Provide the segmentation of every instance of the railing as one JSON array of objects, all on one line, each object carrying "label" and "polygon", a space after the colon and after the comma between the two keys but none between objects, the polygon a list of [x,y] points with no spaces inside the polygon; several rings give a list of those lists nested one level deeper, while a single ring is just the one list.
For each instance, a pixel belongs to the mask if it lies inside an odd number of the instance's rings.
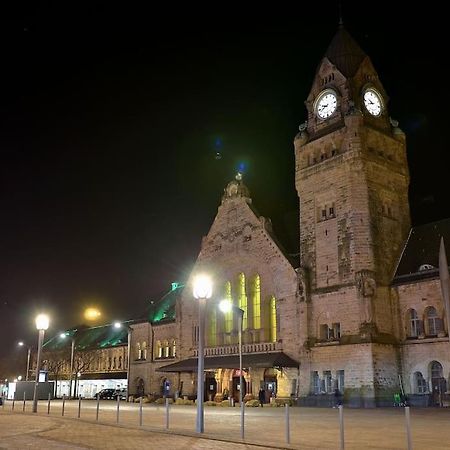
[{"label": "railing", "polygon": [[[281,349],[281,344],[277,342],[265,342],[267,343],[262,343],[242,344],[242,354],[273,352]],[[204,356],[211,356],[232,355],[239,354],[239,344],[233,344],[231,345],[212,347],[205,348]],[[194,356],[198,356],[198,350],[194,348]]]}]

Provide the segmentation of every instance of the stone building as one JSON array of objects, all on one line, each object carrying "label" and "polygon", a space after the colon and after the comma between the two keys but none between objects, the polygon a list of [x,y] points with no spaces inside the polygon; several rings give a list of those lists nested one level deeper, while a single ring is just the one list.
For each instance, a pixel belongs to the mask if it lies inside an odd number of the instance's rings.
[{"label": "stone building", "polygon": [[[49,381],[55,381],[55,396],[59,397],[66,396],[71,392],[72,396],[80,395],[84,398],[94,398],[96,393],[105,388],[121,390],[126,390],[127,386],[128,358],[128,330],[124,323],[119,328],[112,324],[92,327],[79,326],[54,336],[43,344],[42,365],[41,369],[47,372]],[[70,369],[73,364],[72,382],[70,380]],[[34,356],[33,365],[35,371],[36,361]],[[73,362],[72,364],[72,342],[73,344]]]},{"label": "stone building", "polygon": [[[214,278],[214,295],[207,305],[205,365],[206,398],[222,399],[225,393],[238,399],[237,320],[232,314],[224,315],[218,310],[218,301],[226,297],[243,310],[243,362],[246,394],[256,396],[261,386],[280,398],[298,398],[300,403],[314,405],[329,404],[336,389],[344,393],[344,402],[356,406],[392,405],[393,393],[405,391],[415,403],[435,404],[442,402],[450,371],[450,348],[437,267],[440,236],[450,243],[450,220],[411,229],[408,196],[409,177],[405,135],[389,115],[387,94],[370,59],[344,28],[339,27],[317,69],[311,89],[306,101],[307,118],[294,140],[295,158],[295,186],[300,200],[300,263],[292,262],[274,235],[270,220],[257,214],[247,188],[239,175],[226,188],[214,222],[204,239],[192,274],[179,298],[172,296],[174,316],[166,321],[143,322],[133,326],[133,354],[140,356],[131,365],[131,379],[142,390],[195,395],[198,334],[198,307],[192,296],[192,276],[204,271]],[[161,343],[176,342],[176,350],[165,352]],[[143,345],[151,347],[152,359],[142,357]]]}]

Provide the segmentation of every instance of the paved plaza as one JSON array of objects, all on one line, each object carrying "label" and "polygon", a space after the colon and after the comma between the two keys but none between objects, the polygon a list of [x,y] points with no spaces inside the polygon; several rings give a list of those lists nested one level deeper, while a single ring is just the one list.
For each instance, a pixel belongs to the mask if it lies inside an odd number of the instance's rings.
[{"label": "paved plaza", "polygon": [[[38,415],[31,413],[31,402],[27,402],[24,414],[21,402],[16,402],[13,412],[11,400],[4,408],[0,408],[1,449],[21,449],[30,447],[41,449],[84,449],[88,448],[129,449],[151,448],[182,449],[246,449],[277,448],[332,449],[339,448],[339,423],[338,410],[331,408],[290,408],[290,445],[286,444],[285,431],[285,408],[246,408],[246,429],[245,442],[241,444],[239,429],[239,408],[205,407],[205,434],[200,438],[195,432],[196,409],[192,406],[170,406],[169,430],[165,429],[166,424],[165,407],[152,404],[143,406],[143,426],[139,427],[139,405],[122,402],[120,406],[119,421],[117,425],[116,401],[104,401],[100,403],[99,422],[96,424],[96,401],[82,401],[80,419],[78,419],[78,401],[66,402],[64,418],[62,415],[62,401],[52,401],[50,415],[47,415],[47,402],[40,402]],[[345,437],[345,449],[406,449],[406,438],[404,410],[400,408],[384,409],[344,409]],[[414,449],[448,449],[450,445],[450,409],[417,409],[411,410],[412,441]]]}]

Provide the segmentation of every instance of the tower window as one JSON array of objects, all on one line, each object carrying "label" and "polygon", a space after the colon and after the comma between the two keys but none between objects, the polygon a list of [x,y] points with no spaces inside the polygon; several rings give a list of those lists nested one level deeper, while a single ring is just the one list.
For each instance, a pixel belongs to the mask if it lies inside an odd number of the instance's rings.
[{"label": "tower window", "polygon": [[329,215],[332,217],[334,217],[334,206],[331,206],[329,209]]}]

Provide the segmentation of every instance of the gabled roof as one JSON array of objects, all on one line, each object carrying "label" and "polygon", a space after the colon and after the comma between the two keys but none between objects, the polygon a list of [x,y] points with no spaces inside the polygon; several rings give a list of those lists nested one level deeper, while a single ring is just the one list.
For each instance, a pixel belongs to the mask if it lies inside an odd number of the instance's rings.
[{"label": "gabled roof", "polygon": [[415,279],[419,279],[439,276],[439,252],[441,235],[444,239],[447,253],[450,253],[450,219],[445,219],[440,221],[430,223],[412,228],[395,273],[393,284],[399,284],[404,281],[410,281]]},{"label": "gabled roof", "polygon": [[346,30],[343,26],[339,26],[338,30],[331,42],[327,50],[325,55],[337,68],[344,76],[353,78],[366,55],[362,49]]},{"label": "gabled roof", "polygon": [[[124,322],[120,328],[116,328],[111,324],[93,327],[88,327],[84,325],[79,326],[58,334],[44,343],[43,347],[45,351],[61,351],[66,350],[70,351],[72,339],[75,338],[75,348],[79,350],[91,350],[107,348],[126,345],[128,341],[128,326],[132,321]],[[66,334],[65,338],[61,337],[61,334]]]},{"label": "gabled roof", "polygon": [[152,301],[148,309],[147,317],[150,323],[160,323],[167,321],[171,321],[175,320],[175,307],[177,299],[179,298],[183,290],[184,285],[180,283],[172,283],[172,287],[170,291],[166,293],[158,300]]}]

